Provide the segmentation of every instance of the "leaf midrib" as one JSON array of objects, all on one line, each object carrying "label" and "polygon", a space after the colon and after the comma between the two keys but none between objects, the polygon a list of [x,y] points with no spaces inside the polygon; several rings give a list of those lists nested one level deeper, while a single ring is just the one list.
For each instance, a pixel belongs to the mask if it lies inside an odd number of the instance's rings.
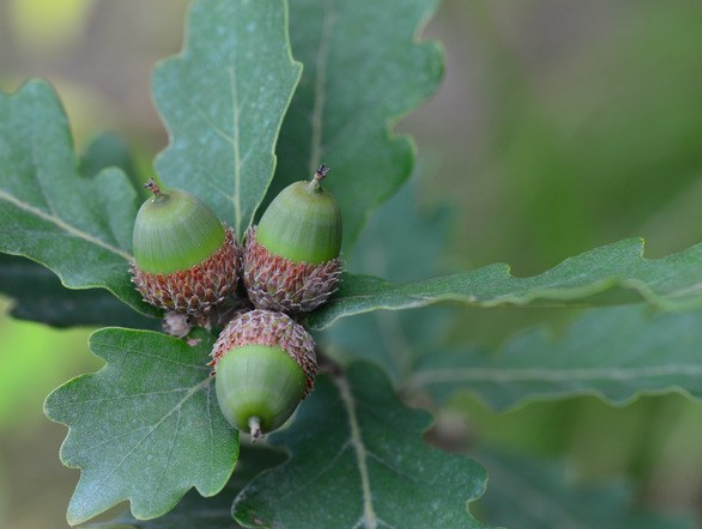
[{"label": "leaf midrib", "polygon": [[232,130],[234,195],[233,199],[234,211],[235,231],[238,236],[242,236],[241,226],[242,222],[241,201],[241,182],[240,127],[240,113],[238,92],[237,79],[235,70],[236,66],[236,57],[235,50],[232,48],[232,65],[228,69],[231,87],[232,107]]},{"label": "leaf midrib", "polygon": [[340,397],[348,417],[351,438],[350,440],[353,445],[361,481],[361,486],[363,501],[363,515],[356,527],[365,520],[368,529],[377,529],[378,525],[378,519],[373,504],[367,460],[367,451],[363,440],[357,415],[355,401],[348,382],[346,378],[339,377],[335,379],[335,383],[339,391]]},{"label": "leaf midrib", "polygon": [[[96,492],[100,490],[105,483],[113,476],[144,442],[150,436],[170,417],[175,413],[180,411],[185,403],[197,393],[203,389],[211,383],[213,378],[209,377],[189,389],[182,399],[175,404],[161,419],[151,426],[144,436],[140,438],[115,466],[93,487]],[[85,495],[82,501],[75,507],[80,511],[85,507],[86,503],[92,499],[90,495]],[[81,523],[85,520],[79,519],[74,522]]]},{"label": "leaf midrib", "polygon": [[594,381],[625,381],[678,375],[698,377],[702,375],[702,365],[688,364],[672,364],[656,366],[623,368],[617,367],[560,369],[532,368],[521,369],[517,368],[508,369],[496,368],[495,369],[478,367],[474,368],[432,369],[413,376],[409,385],[415,387],[441,383],[472,382],[504,382],[523,381],[536,382],[540,381],[547,382]]},{"label": "leaf midrib", "polygon": [[1,189],[0,190],[0,200],[3,200],[13,205],[26,212],[54,225],[66,233],[107,250],[119,256],[128,261],[132,261],[132,255],[90,234],[67,223],[63,219],[45,212],[21,200]]}]

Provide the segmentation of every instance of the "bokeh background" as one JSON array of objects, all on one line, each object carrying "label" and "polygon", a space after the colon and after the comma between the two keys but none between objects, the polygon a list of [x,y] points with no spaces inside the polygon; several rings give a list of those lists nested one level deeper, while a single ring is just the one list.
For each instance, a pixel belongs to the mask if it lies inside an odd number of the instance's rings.
[{"label": "bokeh background", "polygon": [[[631,236],[646,237],[648,257],[679,251],[702,239],[702,3],[683,0],[445,0],[424,35],[443,41],[447,61],[445,82],[432,100],[401,123],[399,129],[413,134],[433,176],[424,186],[425,207],[448,203],[455,209],[455,221],[446,234],[446,253],[441,265],[448,272],[501,261],[511,263],[514,275],[533,275],[576,253]],[[116,131],[132,150],[138,179],[149,174],[153,157],[168,141],[148,95],[152,63],[180,50],[186,0],[1,0],[0,5],[0,90],[13,91],[28,77],[41,76],[55,83],[70,116],[78,152],[102,131]],[[702,496],[702,406],[678,394],[645,397],[624,408],[613,408],[592,397],[529,404],[508,413],[495,414],[467,393],[454,400],[443,417],[484,442],[518,454],[566,460],[576,482],[596,483],[622,477],[633,481],[639,504],[675,510],[700,511]],[[66,428],[50,423],[42,414],[42,401],[51,389],[75,375],[100,368],[85,346],[90,329],[56,330],[6,317],[11,301],[0,297],[0,527],[7,529],[64,529],[66,506],[79,472],[62,468],[57,455]],[[496,346],[518,329],[545,320],[558,332],[574,313],[552,314],[546,311],[457,309],[449,340],[455,343],[475,342]]]}]

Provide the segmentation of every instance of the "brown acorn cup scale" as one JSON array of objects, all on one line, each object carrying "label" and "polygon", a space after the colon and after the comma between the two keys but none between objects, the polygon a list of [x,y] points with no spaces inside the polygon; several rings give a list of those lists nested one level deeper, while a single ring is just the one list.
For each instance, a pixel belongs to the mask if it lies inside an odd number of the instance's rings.
[{"label": "brown acorn cup scale", "polygon": [[130,267],[133,275],[132,281],[146,302],[163,309],[191,316],[197,321],[201,320],[213,309],[235,293],[239,274],[240,253],[233,231],[223,226],[212,210],[193,195],[175,189],[163,194],[152,178],[146,185],[154,195],[141,206],[135,222],[133,241],[135,263]]}]

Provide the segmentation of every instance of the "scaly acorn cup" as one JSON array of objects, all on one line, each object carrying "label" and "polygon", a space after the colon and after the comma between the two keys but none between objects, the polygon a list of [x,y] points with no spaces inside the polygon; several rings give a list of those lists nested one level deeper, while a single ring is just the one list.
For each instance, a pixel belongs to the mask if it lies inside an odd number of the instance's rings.
[{"label": "scaly acorn cup", "polygon": [[301,400],[307,397],[313,389],[317,368],[314,339],[305,329],[283,313],[256,309],[246,313],[231,321],[220,334],[213,348],[211,365],[216,375],[216,393],[222,413],[230,424],[241,431],[249,432],[254,440],[280,427],[294,412]]},{"label": "scaly acorn cup", "polygon": [[141,207],[136,218],[133,235],[134,263],[131,268],[133,276],[132,281],[146,302],[169,311],[188,315],[199,321],[236,291],[240,265],[239,249],[231,229],[225,229],[212,210],[192,194],[178,190],[162,192],[151,178],[145,186],[154,194]]},{"label": "scaly acorn cup", "polygon": [[265,211],[257,227],[252,227],[247,231],[243,259],[243,280],[250,299],[257,308],[275,310],[293,314],[309,312],[326,302],[337,289],[343,265],[339,257],[342,238],[342,223],[340,210],[335,198],[321,187],[321,182],[330,170],[322,164],[310,182],[303,181],[292,184],[279,193]]}]

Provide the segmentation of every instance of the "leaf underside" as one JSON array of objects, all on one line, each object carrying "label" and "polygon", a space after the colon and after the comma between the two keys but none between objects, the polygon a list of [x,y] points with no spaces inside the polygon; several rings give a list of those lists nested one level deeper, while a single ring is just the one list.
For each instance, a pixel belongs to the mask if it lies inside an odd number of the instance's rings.
[{"label": "leaf underside", "polygon": [[136,328],[148,328],[155,329],[161,325],[158,320],[141,315],[103,289],[75,290],[66,289],[55,274],[41,265],[21,257],[0,254],[0,291],[14,300],[10,313],[15,318],[39,322],[60,328],[76,326],[108,324]]},{"label": "leaf underside", "polygon": [[443,55],[435,43],[419,43],[417,35],[438,4],[438,0],[405,0],[391,4],[367,0],[296,0],[291,3],[291,38],[294,56],[304,64],[304,72],[285,120],[276,152],[280,160],[269,198],[289,183],[310,178],[322,162],[333,168],[324,185],[334,194],[340,205],[344,222],[343,255],[348,257],[368,216],[410,176],[414,161],[413,146],[408,138],[392,137],[391,128],[400,117],[415,108],[436,90],[443,73]]},{"label": "leaf underside", "polygon": [[192,486],[205,496],[217,494],[227,483],[237,458],[238,450],[237,436],[220,414],[214,389],[214,380],[207,365],[212,342],[204,332],[202,341],[197,347],[159,333],[112,328],[95,332],[90,339],[91,351],[108,363],[96,374],[81,376],[58,388],[46,399],[45,410],[48,417],[69,427],[69,432],[61,450],[61,459],[66,466],[81,469],[81,477],[69,506],[67,520],[72,524],[82,523],[124,500],[130,500],[132,513],[139,519],[157,518],[172,509]]},{"label": "leaf underside", "polygon": [[[356,250],[348,263],[348,269],[380,276],[392,276],[404,281],[419,280],[436,275],[452,213],[447,207],[434,210],[418,210],[417,203],[423,181],[421,172],[394,196],[373,216],[359,239]],[[395,385],[400,385],[411,373],[412,362],[424,346],[434,349],[445,334],[447,322],[451,321],[450,309],[434,307],[427,310],[399,311],[376,311],[339,320],[321,336],[324,349],[343,365],[353,359],[366,359],[382,366]],[[409,240],[425,240],[422,253],[406,243]]]},{"label": "leaf underside", "polygon": [[578,319],[562,337],[554,338],[544,327],[524,332],[511,339],[497,353],[478,348],[440,351],[421,356],[413,366],[413,374],[407,381],[407,390],[426,391],[442,403],[459,390],[475,392],[493,406],[502,409],[512,407],[526,400],[559,398],[579,394],[595,394],[619,406],[628,403],[643,393],[663,393],[677,390],[685,392],[697,399],[702,398],[702,359],[698,353],[702,348],[702,312],[652,314],[644,307],[633,306],[591,310]]},{"label": "leaf underside", "polygon": [[287,5],[283,0],[200,0],[192,4],[188,18],[186,45],[179,56],[165,60],[156,67],[153,78],[153,93],[156,104],[170,134],[170,145],[158,156],[155,166],[160,177],[166,184],[190,191],[209,204],[223,221],[234,227],[239,240],[248,226],[272,179],[276,162],[274,150],[282,120],[300,76],[301,66],[292,59],[288,37]]},{"label": "leaf underside", "polygon": [[[697,352],[702,349],[701,312],[659,313],[642,304],[589,310],[579,317],[565,334],[557,338],[545,327],[521,332],[497,351],[478,347],[441,345],[449,324],[458,316],[446,307],[401,312],[377,311],[338,321],[325,336],[325,348],[344,364],[360,358],[380,363],[403,393],[421,393],[443,403],[459,392],[471,391],[498,409],[510,408],[529,400],[559,398],[576,394],[595,394],[615,404],[626,404],[643,392],[652,393],[683,391],[697,398],[702,395],[699,379],[702,368]],[[407,280],[430,276],[440,256],[440,244],[427,245],[426,250],[411,259],[399,249],[414,232],[424,240],[442,242],[442,215],[432,217],[417,211],[413,203],[413,189],[407,188],[391,199],[372,220],[359,243],[358,254],[350,261],[349,266],[367,273],[386,275],[390,271]],[[685,261],[684,255],[667,259]]]},{"label": "leaf underside", "polygon": [[235,520],[247,527],[273,527],[280,529],[323,527],[327,529],[376,528],[485,528],[468,514],[467,503],[479,497],[484,490],[486,477],[482,469],[468,457],[447,454],[429,447],[422,441],[421,434],[431,421],[425,412],[405,408],[398,400],[385,376],[371,364],[352,365],[343,378],[318,377],[314,394],[302,404],[290,428],[271,436],[270,444],[284,446],[292,453],[289,461],[254,480],[237,498],[234,505]]},{"label": "leaf underside", "polygon": [[369,276],[343,275],[340,291],[329,303],[311,315],[308,322],[312,328],[320,330],[332,325],[339,318],[381,309],[397,310],[421,307],[441,302],[451,302],[480,307],[519,306],[544,307],[589,306],[646,301],[662,310],[676,311],[691,310],[702,307],[702,244],[691,247],[682,252],[654,260],[643,258],[643,241],[639,239],[627,239],[572,257],[540,275],[527,278],[517,278],[509,274],[509,266],[497,264],[459,274],[400,284]]}]

